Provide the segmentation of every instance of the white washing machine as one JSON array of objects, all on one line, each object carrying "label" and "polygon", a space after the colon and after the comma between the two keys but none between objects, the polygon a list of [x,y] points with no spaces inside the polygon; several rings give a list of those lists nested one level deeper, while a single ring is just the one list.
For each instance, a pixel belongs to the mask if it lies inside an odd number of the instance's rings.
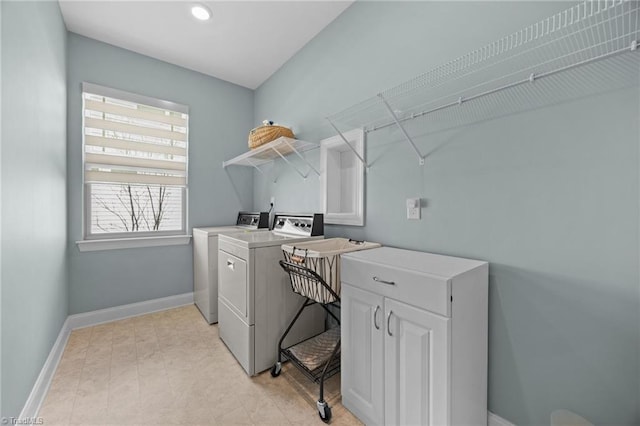
[{"label": "white washing machine", "polygon": [[[292,291],[288,276],[277,262],[283,258],[282,244],[293,244],[323,238],[323,214],[302,215],[277,213],[274,218],[273,230],[268,232],[225,234],[219,235],[219,290],[218,295],[219,335],[244,369],[250,375],[255,375],[272,367],[277,360],[279,339],[305,299]],[[325,314],[319,305],[305,310],[283,344],[289,346],[323,332]]]},{"label": "white washing machine", "polygon": [[209,324],[218,322],[218,235],[224,232],[229,233],[261,231],[268,231],[269,225],[269,212],[255,213],[239,212],[237,218],[236,225],[216,227],[193,228],[193,234],[194,283],[194,302]]}]

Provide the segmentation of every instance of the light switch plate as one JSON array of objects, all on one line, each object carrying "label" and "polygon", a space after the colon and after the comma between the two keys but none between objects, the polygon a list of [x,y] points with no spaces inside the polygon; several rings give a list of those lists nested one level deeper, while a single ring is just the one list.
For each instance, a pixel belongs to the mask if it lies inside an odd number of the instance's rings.
[{"label": "light switch plate", "polygon": [[406,201],[407,215],[407,219],[412,220],[420,220],[421,216],[421,202],[420,198],[408,198]]}]

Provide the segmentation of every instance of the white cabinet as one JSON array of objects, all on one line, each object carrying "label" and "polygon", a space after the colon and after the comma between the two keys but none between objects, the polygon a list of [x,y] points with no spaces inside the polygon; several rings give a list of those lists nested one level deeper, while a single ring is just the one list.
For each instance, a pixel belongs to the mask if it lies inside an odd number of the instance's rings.
[{"label": "white cabinet", "polygon": [[367,424],[406,425],[481,425],[487,422],[487,338],[488,264],[484,262],[383,247],[342,256],[342,397],[344,406]]},{"label": "white cabinet", "polygon": [[385,425],[444,425],[449,424],[447,405],[449,360],[448,353],[449,319],[387,298],[385,302],[385,339],[384,343],[385,375]]},{"label": "white cabinet", "polygon": [[382,325],[383,319],[383,297],[351,286],[343,286],[341,292],[341,363],[342,399],[350,402],[350,410],[365,423],[370,424],[378,423],[377,419],[381,419],[383,415],[384,398],[383,387],[383,366],[384,362]]}]

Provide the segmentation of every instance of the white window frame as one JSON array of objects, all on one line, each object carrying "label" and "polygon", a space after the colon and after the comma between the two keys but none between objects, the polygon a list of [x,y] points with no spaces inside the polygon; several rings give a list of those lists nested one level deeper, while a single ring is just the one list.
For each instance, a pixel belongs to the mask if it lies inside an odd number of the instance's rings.
[{"label": "white window frame", "polygon": [[76,242],[80,251],[87,251],[156,246],[189,244],[191,237],[188,232],[189,159],[189,132],[190,122],[187,123],[186,136],[186,169],[185,186],[182,190],[182,225],[180,230],[160,231],[115,232],[111,233],[95,234],[90,233],[91,223],[91,193],[89,186],[93,183],[85,183],[85,102],[84,93],[88,93],[173,111],[189,115],[188,106],[172,102],[89,83],[83,81],[81,90],[82,96],[82,196],[83,203],[82,226],[82,241]]}]

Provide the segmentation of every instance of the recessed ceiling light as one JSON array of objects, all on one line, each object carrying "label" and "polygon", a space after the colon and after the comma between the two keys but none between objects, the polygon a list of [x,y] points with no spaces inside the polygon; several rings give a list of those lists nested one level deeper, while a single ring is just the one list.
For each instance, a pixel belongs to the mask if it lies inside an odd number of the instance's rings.
[{"label": "recessed ceiling light", "polygon": [[205,21],[210,19],[211,15],[211,11],[205,6],[200,4],[197,5],[196,5],[191,8],[191,12],[194,17],[199,20]]}]

